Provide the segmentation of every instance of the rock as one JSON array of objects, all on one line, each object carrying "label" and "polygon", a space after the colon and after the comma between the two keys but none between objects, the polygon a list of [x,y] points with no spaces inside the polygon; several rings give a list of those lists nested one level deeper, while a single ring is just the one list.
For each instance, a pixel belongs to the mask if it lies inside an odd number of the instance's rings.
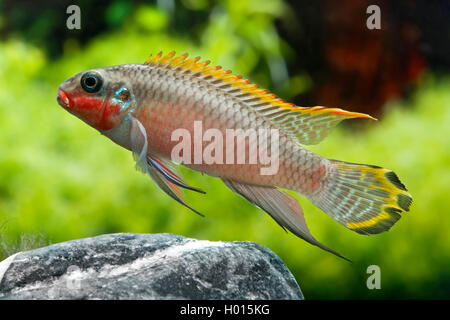
[{"label": "rock", "polygon": [[273,252],[261,245],[250,242],[215,242],[191,239],[171,234],[140,234],[122,233],[104,235],[60,243],[34,250],[16,253],[0,263],[0,299],[303,299],[302,293],[293,276],[284,264]]}]

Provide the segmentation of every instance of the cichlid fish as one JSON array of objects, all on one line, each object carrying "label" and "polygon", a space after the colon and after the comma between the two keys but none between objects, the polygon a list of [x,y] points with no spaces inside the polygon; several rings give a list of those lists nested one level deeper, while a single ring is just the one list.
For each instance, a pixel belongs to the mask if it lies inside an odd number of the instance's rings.
[{"label": "cichlid fish", "polygon": [[[198,161],[197,154],[189,154],[189,150],[181,150],[182,164],[192,169],[222,179],[227,187],[267,213],[283,228],[312,244],[343,258],[340,254],[323,245],[312,236],[306,224],[302,210],[298,201],[277,187],[293,190],[306,197],[315,205],[345,227],[362,234],[375,234],[389,230],[400,218],[403,211],[408,211],[413,198],[393,171],[376,166],[352,163],[328,159],[309,151],[302,146],[319,143],[341,120],[353,118],[375,119],[368,115],[335,108],[315,107],[299,107],[285,102],[267,91],[218,66],[209,66],[209,61],[199,61],[199,57],[187,59],[187,53],[176,57],[174,51],[164,56],[160,53],[155,56],[150,56],[144,64],[127,64],[84,71],[68,79],[59,86],[57,101],[62,107],[102,133],[116,143],[133,152],[137,168],[148,174],[162,190],[174,199],[196,212],[183,199],[182,188],[200,192],[204,191],[188,185],[180,177],[173,162],[174,149],[180,149],[181,136],[174,138],[174,132],[180,130],[191,135],[191,139],[184,139],[194,149],[211,147],[213,138],[206,139],[194,131],[197,123],[201,123],[202,131],[212,129],[225,136],[228,129],[247,131],[253,129],[276,133],[277,141],[260,139],[250,135],[231,146],[233,152],[245,153],[244,162],[229,163],[222,160],[230,154],[229,143],[216,145],[215,153],[211,153],[216,161]],[[276,171],[270,174],[263,174],[261,170],[267,163],[262,161],[262,157],[255,163],[247,162],[258,148],[277,158]]]}]

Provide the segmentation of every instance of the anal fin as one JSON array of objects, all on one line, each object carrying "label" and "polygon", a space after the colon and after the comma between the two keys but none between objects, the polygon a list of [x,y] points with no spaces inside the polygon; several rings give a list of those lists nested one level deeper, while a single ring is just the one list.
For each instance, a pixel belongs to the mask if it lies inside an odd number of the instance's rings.
[{"label": "anal fin", "polygon": [[246,184],[232,180],[222,179],[227,187],[267,213],[281,226],[292,232],[293,234],[318,247],[348,261],[351,261],[335,251],[318,242],[312,235],[307,227],[302,208],[300,206],[297,200],[281,190],[275,187],[267,186],[259,186]]}]

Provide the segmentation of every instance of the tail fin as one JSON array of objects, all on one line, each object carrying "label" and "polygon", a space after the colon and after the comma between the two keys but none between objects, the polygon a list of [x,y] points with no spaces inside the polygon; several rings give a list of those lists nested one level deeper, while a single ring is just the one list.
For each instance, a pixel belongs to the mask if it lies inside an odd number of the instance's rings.
[{"label": "tail fin", "polygon": [[312,202],[338,222],[350,229],[361,234],[375,234],[387,231],[399,220],[403,211],[409,211],[410,204],[412,203],[412,198],[405,187],[394,172],[390,170],[375,166],[345,162],[336,160],[330,160],[337,168],[336,174],[330,178],[328,184],[323,190]]}]

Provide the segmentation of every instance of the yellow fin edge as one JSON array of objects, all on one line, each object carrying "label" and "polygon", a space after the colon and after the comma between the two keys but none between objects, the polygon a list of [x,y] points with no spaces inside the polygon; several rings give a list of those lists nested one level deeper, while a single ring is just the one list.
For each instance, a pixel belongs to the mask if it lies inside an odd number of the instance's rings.
[{"label": "yellow fin edge", "polygon": [[200,72],[205,76],[211,75],[216,79],[221,79],[226,83],[238,88],[245,93],[250,93],[252,96],[260,98],[264,102],[269,103],[275,106],[295,112],[306,113],[311,113],[311,115],[318,115],[326,113],[340,119],[359,118],[377,119],[364,113],[352,112],[337,108],[329,108],[320,106],[310,107],[298,107],[279,98],[265,89],[261,89],[258,85],[254,84],[238,75],[231,74],[231,70],[221,70],[222,66],[209,66],[210,60],[200,61],[200,57],[187,59],[188,55],[187,53],[177,56],[174,50],[165,55],[161,51],[155,56],[150,55],[145,62],[145,64],[154,64],[169,65],[176,68],[188,69],[194,72]]}]

